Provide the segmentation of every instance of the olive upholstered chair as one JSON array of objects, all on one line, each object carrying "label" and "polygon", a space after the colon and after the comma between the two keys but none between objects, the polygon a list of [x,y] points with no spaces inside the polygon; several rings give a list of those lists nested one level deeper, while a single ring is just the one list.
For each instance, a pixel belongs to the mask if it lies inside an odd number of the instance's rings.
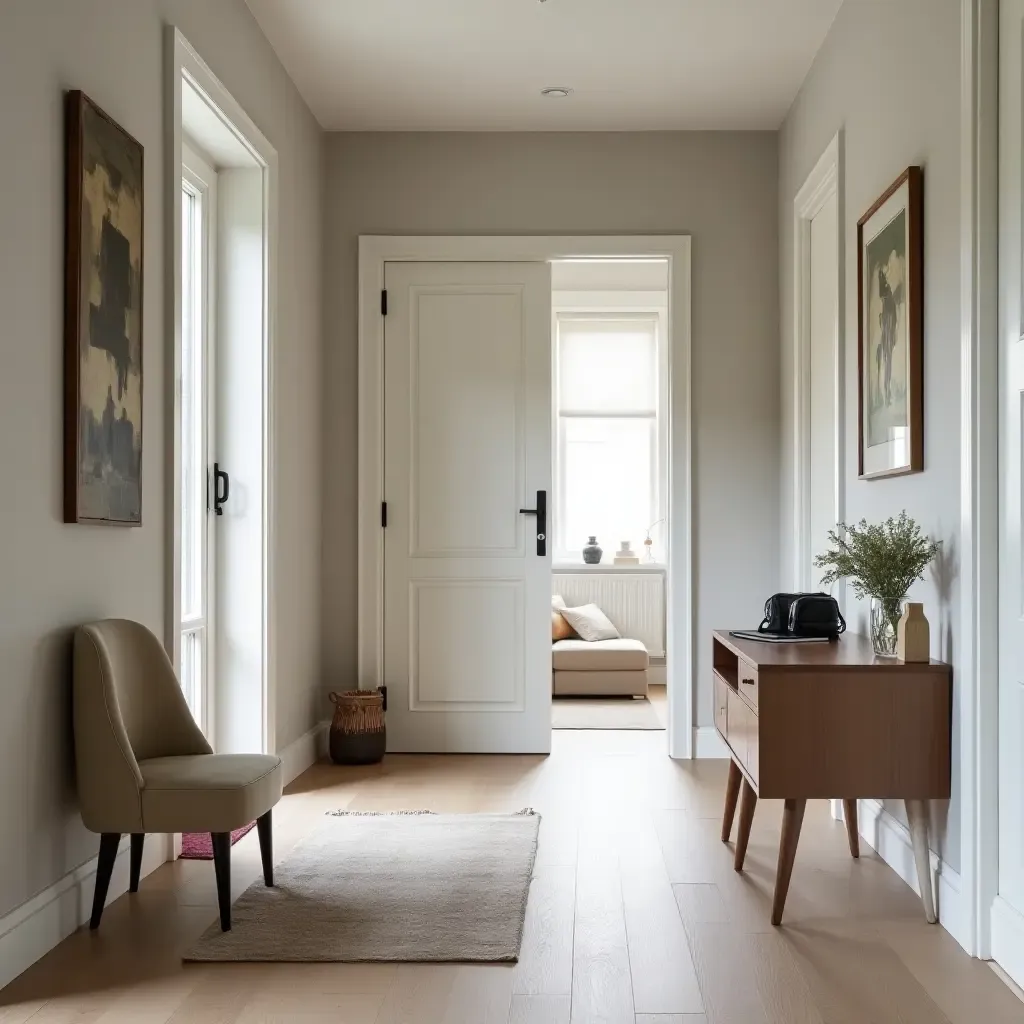
[{"label": "olive upholstered chair", "polygon": [[230,929],[230,832],[257,819],[265,883],[273,885],[271,810],[282,794],[281,759],[264,754],[215,754],[192,717],[164,647],[147,628],[134,621],[111,619],[78,627],[74,638],[73,709],[78,794],[85,827],[101,835],[91,927],[98,928],[121,835],[131,834],[130,892],[138,890],[144,839],[147,833],[211,832],[222,929]]}]

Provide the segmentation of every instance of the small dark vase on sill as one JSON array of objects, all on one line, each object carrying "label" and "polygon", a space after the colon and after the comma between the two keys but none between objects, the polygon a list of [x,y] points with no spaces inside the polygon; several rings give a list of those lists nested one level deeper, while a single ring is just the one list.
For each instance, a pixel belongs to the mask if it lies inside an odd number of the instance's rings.
[{"label": "small dark vase on sill", "polygon": [[582,551],[584,563],[589,564],[600,564],[603,554],[603,549],[598,545],[596,536],[591,535],[587,544]]}]

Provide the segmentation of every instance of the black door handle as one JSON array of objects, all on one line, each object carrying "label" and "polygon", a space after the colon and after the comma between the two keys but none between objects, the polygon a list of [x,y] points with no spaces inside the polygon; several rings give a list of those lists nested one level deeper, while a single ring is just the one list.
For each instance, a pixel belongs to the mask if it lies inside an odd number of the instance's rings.
[{"label": "black door handle", "polygon": [[545,490],[537,490],[536,507],[532,509],[524,508],[519,509],[520,514],[536,515],[536,552],[538,556],[546,556],[546,545],[547,495]]},{"label": "black door handle", "polygon": [[229,498],[230,490],[230,479],[228,473],[220,469],[219,463],[214,463],[214,500],[213,502],[215,513],[219,516],[223,515],[223,507]]}]

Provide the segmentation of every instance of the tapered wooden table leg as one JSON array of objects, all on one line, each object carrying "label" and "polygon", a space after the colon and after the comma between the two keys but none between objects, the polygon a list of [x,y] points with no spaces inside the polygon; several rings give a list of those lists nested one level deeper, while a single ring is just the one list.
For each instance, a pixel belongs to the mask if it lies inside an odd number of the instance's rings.
[{"label": "tapered wooden table leg", "polygon": [[859,858],[858,804],[856,799],[843,799],[844,815],[848,837],[850,852],[853,858]]},{"label": "tapered wooden table leg", "polygon": [[730,838],[742,779],[742,774],[737,763],[730,759],[729,771],[727,783],[721,836],[722,842],[728,842]]},{"label": "tapered wooden table leg", "polygon": [[929,812],[927,800],[907,799],[905,803],[908,818],[922,901],[926,920],[930,923],[935,923],[937,919],[934,903],[930,859],[929,832]]},{"label": "tapered wooden table leg", "polygon": [[757,801],[757,796],[753,788],[748,781],[744,778],[742,782],[740,801],[738,829],[734,860],[734,867],[736,871],[742,871],[754,813]]},{"label": "tapered wooden table leg", "polygon": [[782,830],[771,920],[774,926],[780,926],[787,897],[806,804],[806,800],[785,799]]}]

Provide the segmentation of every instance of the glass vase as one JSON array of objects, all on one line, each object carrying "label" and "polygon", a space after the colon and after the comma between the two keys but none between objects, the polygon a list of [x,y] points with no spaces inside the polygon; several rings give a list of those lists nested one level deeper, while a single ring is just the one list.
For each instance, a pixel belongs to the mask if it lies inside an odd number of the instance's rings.
[{"label": "glass vase", "polygon": [[872,597],[870,607],[870,629],[874,653],[878,656],[895,658],[897,645],[897,627],[906,605],[905,597],[894,599]]}]

